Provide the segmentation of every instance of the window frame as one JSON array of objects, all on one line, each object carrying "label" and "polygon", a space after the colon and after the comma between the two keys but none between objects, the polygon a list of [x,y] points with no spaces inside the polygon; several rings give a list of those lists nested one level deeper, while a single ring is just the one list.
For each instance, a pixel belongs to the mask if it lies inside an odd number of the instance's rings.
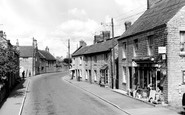
[{"label": "window frame", "polygon": [[125,59],[127,57],[126,54],[127,46],[126,42],[123,42],[122,45],[122,59]]}]

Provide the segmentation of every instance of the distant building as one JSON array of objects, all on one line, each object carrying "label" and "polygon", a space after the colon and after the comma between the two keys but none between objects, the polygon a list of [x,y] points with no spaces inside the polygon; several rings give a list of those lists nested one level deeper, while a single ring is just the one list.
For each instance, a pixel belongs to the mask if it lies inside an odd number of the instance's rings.
[{"label": "distant building", "polygon": [[39,52],[40,63],[39,61],[40,65],[39,63],[40,66],[38,68],[39,73],[43,73],[56,72],[56,60],[54,56],[50,54],[49,49],[47,46],[45,50],[41,50],[37,51]]},{"label": "distant building", "polygon": [[37,44],[36,40],[33,40],[33,46],[21,46],[19,47],[20,51],[20,72],[21,72],[25,71],[25,76],[32,76],[43,73],[54,72],[56,71],[56,60],[54,56],[53,56],[49,53],[49,49],[47,46],[44,52],[44,50],[40,50],[37,48]]},{"label": "distant building", "polygon": [[25,71],[25,75],[26,77],[30,76],[33,76],[39,74],[39,73],[38,69],[40,65],[39,60],[39,56],[38,49],[35,42],[37,41],[33,40],[33,46],[19,46],[20,54],[20,76],[22,76],[21,72],[22,73],[24,71]]}]

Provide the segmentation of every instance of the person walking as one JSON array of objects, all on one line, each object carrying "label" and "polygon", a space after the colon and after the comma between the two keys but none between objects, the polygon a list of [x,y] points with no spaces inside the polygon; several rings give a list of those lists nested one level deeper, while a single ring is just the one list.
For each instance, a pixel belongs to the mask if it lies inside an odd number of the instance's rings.
[{"label": "person walking", "polygon": [[23,80],[25,77],[25,71],[23,71],[22,74]]}]

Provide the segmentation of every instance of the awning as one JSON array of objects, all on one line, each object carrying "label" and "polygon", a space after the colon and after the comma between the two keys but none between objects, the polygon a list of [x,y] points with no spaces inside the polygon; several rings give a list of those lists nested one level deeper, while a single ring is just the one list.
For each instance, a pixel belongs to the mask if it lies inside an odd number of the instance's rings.
[{"label": "awning", "polygon": [[108,65],[106,64],[104,65],[99,69],[102,70],[108,69]]},{"label": "awning", "polygon": [[136,57],[131,60],[135,61],[137,63],[154,63],[154,58],[152,57]]}]

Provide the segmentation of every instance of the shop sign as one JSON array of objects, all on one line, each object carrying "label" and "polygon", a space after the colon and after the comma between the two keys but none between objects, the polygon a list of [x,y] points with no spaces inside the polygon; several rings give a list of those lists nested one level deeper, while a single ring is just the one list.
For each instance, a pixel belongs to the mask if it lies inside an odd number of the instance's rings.
[{"label": "shop sign", "polygon": [[166,54],[166,47],[158,47],[158,53],[161,54]]}]

